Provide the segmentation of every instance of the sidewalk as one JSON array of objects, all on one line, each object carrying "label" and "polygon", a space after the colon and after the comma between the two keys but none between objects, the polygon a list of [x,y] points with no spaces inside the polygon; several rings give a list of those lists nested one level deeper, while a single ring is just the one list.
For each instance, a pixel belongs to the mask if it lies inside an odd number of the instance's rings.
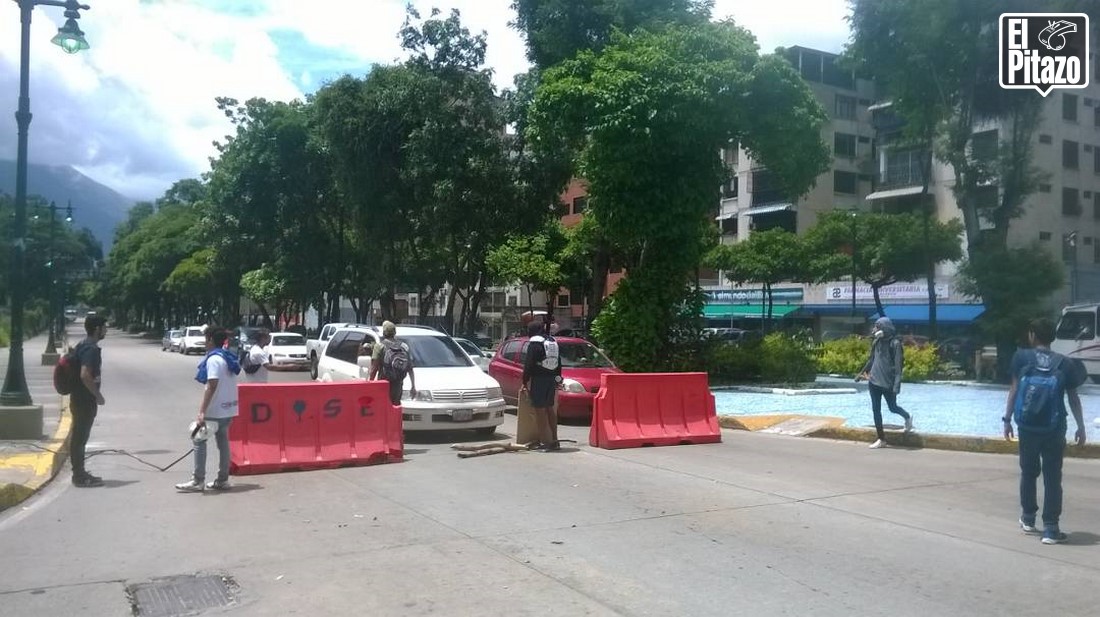
[{"label": "sidewalk", "polygon": [[[43,406],[43,436],[37,440],[20,440],[0,441],[0,511],[16,505],[32,495],[54,477],[63,465],[67,457],[67,442],[70,426],[70,416],[62,407],[62,398],[53,388],[53,366],[41,366],[41,355],[47,346],[48,334],[42,334],[24,342],[24,359],[27,384],[34,404]],[[6,348],[0,351],[0,376],[6,375],[9,356]],[[69,324],[69,341],[79,340],[79,324]]]}]

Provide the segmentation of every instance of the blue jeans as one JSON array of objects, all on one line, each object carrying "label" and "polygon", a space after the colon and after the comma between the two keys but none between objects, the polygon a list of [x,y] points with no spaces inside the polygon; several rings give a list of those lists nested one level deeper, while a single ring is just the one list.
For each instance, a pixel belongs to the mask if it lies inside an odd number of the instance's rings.
[{"label": "blue jeans", "polygon": [[885,439],[882,414],[881,413],[881,404],[882,398],[885,398],[889,409],[892,413],[902,416],[906,420],[910,417],[908,413],[897,404],[895,392],[891,389],[883,388],[872,383],[868,383],[868,388],[871,399],[877,438],[881,440]]},{"label": "blue jeans", "polygon": [[[217,444],[219,456],[219,467],[217,481],[228,481],[230,462],[230,446],[228,432],[233,418],[222,418],[220,419],[207,419],[206,422],[208,430],[217,427],[214,437]],[[205,482],[206,472],[207,444],[209,440],[197,443],[194,447],[194,463],[193,480],[199,483]]]},{"label": "blue jeans", "polygon": [[1020,491],[1020,499],[1023,521],[1033,524],[1038,510],[1036,481],[1041,472],[1043,477],[1044,495],[1042,518],[1045,527],[1057,529],[1062,509],[1062,474],[1064,450],[1066,445],[1065,426],[1048,434],[1038,434],[1020,431],[1019,438],[1019,461],[1021,470]]}]

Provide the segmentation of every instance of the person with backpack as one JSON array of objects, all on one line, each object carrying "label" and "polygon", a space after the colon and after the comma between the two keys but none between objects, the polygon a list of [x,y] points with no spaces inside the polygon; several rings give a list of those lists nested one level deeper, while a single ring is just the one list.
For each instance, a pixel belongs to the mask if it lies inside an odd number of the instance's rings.
[{"label": "person with backpack", "polygon": [[67,363],[79,377],[72,386],[70,394],[70,412],[72,416],[72,423],[70,443],[70,453],[73,485],[81,488],[98,487],[103,485],[102,479],[87,472],[85,466],[87,444],[93,424],[97,415],[98,407],[106,403],[100,388],[101,384],[102,354],[98,343],[106,337],[106,321],[103,316],[94,315],[86,318],[84,324],[86,336],[70,353]]},{"label": "person with backpack", "polygon": [[230,488],[228,480],[230,460],[229,426],[238,414],[237,376],[241,370],[236,356],[224,348],[230,334],[223,328],[207,327],[205,331],[205,343],[207,354],[199,364],[195,380],[204,385],[203,396],[195,423],[195,429],[205,427],[208,432],[213,430],[219,453],[219,464],[217,477],[213,482],[205,483],[206,471],[207,439],[194,440],[194,469],[191,479],[187,482],[176,484],[175,488],[181,492],[202,492],[206,489],[225,490]]},{"label": "person with backpack", "polygon": [[256,341],[249,350],[241,355],[240,364],[244,383],[267,383],[269,379],[269,371],[272,367],[271,356],[267,348],[270,342],[270,333],[265,329],[261,329],[257,334]]},{"label": "person with backpack", "polygon": [[526,396],[534,409],[540,442],[535,448],[547,451],[561,450],[557,434],[557,421],[555,407],[558,385],[562,382],[560,352],[558,344],[550,334],[550,324],[533,321],[528,326],[529,341],[524,366],[520,396]]},{"label": "person with backpack", "polygon": [[1012,440],[1014,420],[1019,435],[1020,495],[1021,515],[1018,522],[1024,533],[1040,534],[1036,524],[1038,510],[1036,481],[1042,473],[1044,487],[1042,543],[1050,545],[1066,542],[1067,537],[1059,527],[1063,496],[1061,479],[1067,427],[1065,402],[1067,398],[1077,426],[1075,441],[1081,447],[1087,442],[1081,402],[1076,389],[1087,379],[1086,371],[1080,362],[1051,351],[1050,346],[1055,334],[1055,326],[1050,319],[1035,319],[1029,325],[1028,338],[1032,348],[1018,350],[1012,360],[1013,380],[1002,419],[1005,439]]},{"label": "person with backpack", "polygon": [[416,393],[414,369],[408,344],[396,340],[396,325],[390,321],[384,321],[382,325],[382,340],[373,346],[371,367],[368,380],[375,380],[380,376],[389,383],[389,394],[392,406],[401,406],[404,378],[408,376],[410,383],[410,396],[415,397]]},{"label": "person with backpack", "polygon": [[890,411],[904,419],[904,429],[906,433],[912,430],[912,416],[897,404],[896,397],[900,392],[903,369],[903,344],[897,336],[895,327],[889,318],[881,317],[876,321],[872,331],[873,341],[869,359],[855,380],[867,379],[876,431],[877,439],[869,448],[876,449],[887,447],[881,411],[881,400],[885,398]]}]

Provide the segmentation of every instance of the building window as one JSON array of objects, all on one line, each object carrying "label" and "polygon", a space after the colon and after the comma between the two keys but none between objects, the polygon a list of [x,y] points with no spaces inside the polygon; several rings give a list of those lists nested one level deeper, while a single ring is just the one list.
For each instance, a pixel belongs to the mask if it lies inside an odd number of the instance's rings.
[{"label": "building window", "polygon": [[1039,184],[1039,191],[1043,193],[1050,193],[1052,189],[1051,185],[1049,184]]},{"label": "building window", "polygon": [[1067,140],[1063,140],[1063,167],[1069,169],[1079,169],[1079,146],[1078,142]]},{"label": "building window", "polygon": [[[725,235],[731,235],[736,236],[738,233],[738,216],[732,216],[720,221],[721,234]],[[616,272],[621,271],[621,269],[616,271]]]},{"label": "building window", "polygon": [[1100,192],[1095,192],[1093,201],[1094,207],[1094,220],[1100,220]]},{"label": "building window", "polygon": [[738,176],[734,175],[729,181],[722,186],[722,199],[737,198],[739,191],[739,181]]},{"label": "building window", "polygon": [[559,294],[557,297],[557,307],[571,307],[571,299],[570,295],[566,294]]},{"label": "building window", "polygon": [[1100,127],[1100,105],[1094,106],[1094,126]]},{"label": "building window", "polygon": [[1094,263],[1100,264],[1100,242],[1093,244],[1093,255]]},{"label": "building window", "polygon": [[1052,144],[1052,135],[1041,134],[1039,137],[1039,143],[1044,144]]},{"label": "building window", "polygon": [[1049,232],[1042,232],[1042,230],[1039,234],[1039,239],[1042,241],[1049,241],[1051,238],[1051,233]]},{"label": "building window", "polygon": [[573,214],[583,214],[587,207],[587,198],[588,197],[584,196],[573,198],[572,210]]},{"label": "building window", "polygon": [[1073,94],[1063,93],[1063,97],[1062,101],[1063,105],[1063,119],[1066,121],[1077,122],[1078,118],[1078,96]]},{"label": "building window", "polygon": [[835,100],[835,111],[837,119],[852,120],[856,120],[856,111],[857,99],[854,97],[837,94]]},{"label": "building window", "polygon": [[834,171],[834,193],[858,194],[858,175],[852,172]]},{"label": "building window", "polygon": [[1094,169],[1094,173],[1100,174],[1100,147],[1093,147]]},{"label": "building window", "polygon": [[834,155],[838,157],[856,157],[856,150],[857,136],[843,133],[835,133],[834,138]]},{"label": "building window", "polygon": [[885,168],[880,171],[879,188],[901,187],[908,186],[923,186],[923,160],[925,152],[921,150],[887,150],[885,154]]},{"label": "building window", "polygon": [[1062,258],[1064,262],[1071,262],[1075,261],[1075,254],[1077,249],[1074,241],[1071,239],[1070,234],[1063,234],[1062,251]]},{"label": "building window", "polygon": [[1085,237],[1084,240],[1084,244],[1087,246],[1091,246],[1093,243],[1093,237]]},{"label": "building window", "polygon": [[998,148],[998,132],[996,129],[974,134],[972,138],[971,146],[972,158],[977,161],[992,161],[996,159]]},{"label": "building window", "polygon": [[1079,201],[1079,193],[1078,189],[1072,188],[1063,188],[1062,209],[1063,214],[1067,216],[1079,216],[1081,213],[1081,205]]}]

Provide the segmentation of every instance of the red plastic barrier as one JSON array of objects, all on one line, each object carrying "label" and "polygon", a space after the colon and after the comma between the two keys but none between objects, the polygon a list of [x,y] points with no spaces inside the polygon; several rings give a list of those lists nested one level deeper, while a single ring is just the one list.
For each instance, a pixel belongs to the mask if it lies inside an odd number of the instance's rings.
[{"label": "red plastic barrier", "polygon": [[714,397],[709,388],[708,375],[704,373],[607,373],[602,375],[600,391],[595,398],[589,440],[590,446],[611,449],[688,444],[715,443],[721,441],[721,431],[717,420]]},{"label": "red plastic barrier", "polygon": [[243,384],[238,385],[240,415],[230,426],[231,458],[231,474],[241,475],[374,464],[401,461],[403,456],[402,409],[390,404],[387,382],[348,381],[339,383]]}]

